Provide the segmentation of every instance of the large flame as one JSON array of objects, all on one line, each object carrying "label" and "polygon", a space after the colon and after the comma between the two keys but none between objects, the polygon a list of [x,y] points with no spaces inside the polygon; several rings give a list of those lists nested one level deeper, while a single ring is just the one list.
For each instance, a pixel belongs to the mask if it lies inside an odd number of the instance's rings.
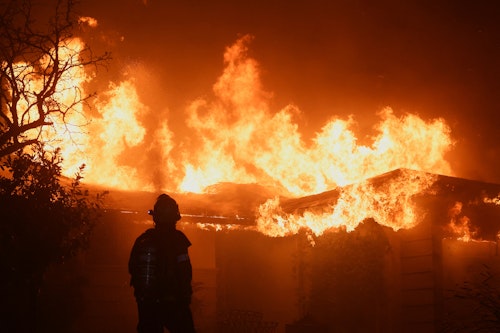
[{"label": "large flame", "polygon": [[452,170],[443,157],[451,146],[450,131],[443,119],[437,119],[427,122],[415,115],[409,114],[397,118],[389,107],[379,112],[380,122],[375,125],[371,146],[359,145],[357,137],[352,128],[354,124],[353,116],[347,119],[333,118],[319,131],[310,143],[305,142],[301,136],[298,124],[294,122],[294,115],[301,112],[297,107],[287,106],[276,113],[270,112],[267,101],[269,95],[262,91],[257,63],[246,55],[248,41],[251,37],[246,36],[227,49],[224,57],[226,64],[224,72],[214,86],[215,99],[211,102],[201,99],[193,102],[188,110],[188,124],[199,138],[197,148],[183,164],[186,171],[180,188],[184,190],[199,191],[211,184],[223,181],[269,183],[280,186],[293,195],[297,196],[321,192],[339,185],[351,184],[387,171],[401,167],[447,174]]},{"label": "large flame", "polygon": [[473,240],[476,235],[476,232],[471,224],[471,220],[466,216],[462,214],[463,203],[457,201],[449,208],[448,212],[449,222],[446,228],[459,240],[467,242]]},{"label": "large flame", "polygon": [[96,107],[100,112],[100,118],[94,118],[89,130],[94,133],[89,142],[91,148],[84,151],[88,158],[89,172],[86,177],[88,181],[97,183],[105,181],[106,185],[114,187],[140,188],[144,185],[139,181],[136,169],[125,164],[119,164],[119,159],[126,149],[140,145],[144,139],[146,132],[145,128],[141,125],[138,118],[142,113],[147,112],[147,108],[139,102],[134,85],[126,80],[119,85],[111,84],[110,89],[105,95],[106,101],[102,98],[96,103]]},{"label": "large flame", "polygon": [[[63,151],[66,173],[71,174],[84,162],[87,166],[85,177],[87,182],[125,189],[156,189],[160,190],[202,192],[209,186],[219,182],[258,183],[281,188],[285,195],[299,196],[317,193],[340,186],[359,182],[370,177],[398,168],[405,168],[449,175],[452,171],[444,156],[452,146],[449,128],[443,119],[425,120],[414,114],[397,115],[388,107],[378,112],[379,120],[374,126],[369,145],[359,145],[359,136],[354,130],[356,124],[354,116],[345,118],[333,117],[309,140],[303,139],[296,117],[302,112],[297,106],[289,105],[276,112],[270,111],[269,102],[271,95],[262,88],[259,64],[246,53],[252,36],[244,36],[226,49],[224,55],[225,69],[214,85],[212,98],[200,98],[188,104],[186,122],[190,134],[177,139],[175,131],[170,128],[168,117],[160,117],[140,100],[139,88],[131,76],[125,81],[109,84],[108,91],[100,92],[94,106],[97,115],[85,115],[90,124],[77,131],[55,129],[65,140],[57,140]],[[66,83],[80,88],[88,79],[83,70],[75,68]],[[81,125],[83,110],[78,109],[71,124]],[[157,117],[159,121],[146,127],[148,117]],[[62,89],[61,94],[69,94],[75,90]],[[73,136],[67,141],[69,132]]]},{"label": "large flame", "polygon": [[341,228],[350,231],[354,230],[361,222],[367,219],[373,219],[379,223],[397,230],[404,228],[411,228],[420,222],[425,215],[418,211],[413,199],[417,195],[425,193],[435,181],[437,176],[433,174],[423,174],[415,173],[409,170],[401,170],[400,174],[396,177],[378,185],[366,181],[341,188],[339,196],[336,202],[323,208],[321,212],[316,212],[311,210],[301,213],[285,214],[280,206],[277,198],[270,200],[259,208],[259,216],[257,220],[257,229],[268,236],[285,236],[298,233],[301,229],[318,236],[328,230]]},{"label": "large flame", "polygon": [[[444,156],[452,146],[449,127],[443,119],[424,120],[417,115],[408,113],[398,117],[389,106],[378,112],[379,121],[373,125],[373,133],[368,137],[355,132],[355,117],[333,117],[308,140],[303,138],[297,119],[302,112],[297,106],[288,105],[277,111],[270,110],[271,95],[262,88],[259,64],[247,54],[251,36],[244,36],[226,49],[224,55],[224,70],[213,86],[213,96],[191,101],[186,109],[185,125],[189,133],[176,133],[170,125],[167,112],[152,110],[141,102],[139,88],[132,75],[122,82],[110,83],[107,91],[100,92],[92,115],[88,114],[83,118],[91,123],[84,130],[72,131],[54,126],[52,136],[74,133],[70,140],[58,140],[64,156],[64,169],[69,175],[83,163],[87,165],[85,180],[89,182],[123,189],[203,192],[209,186],[220,182],[255,183],[273,186],[289,197],[314,194],[341,186],[340,196],[335,204],[319,213],[284,214],[277,199],[272,199],[259,209],[258,230],[274,236],[291,234],[305,228],[318,235],[329,229],[341,227],[351,230],[366,218],[374,218],[377,222],[398,229],[415,225],[418,221],[411,198],[428,188],[433,179],[426,177],[412,177],[406,173],[382,187],[374,187],[365,179],[399,168],[405,168],[439,174],[451,174],[451,168]],[[90,78],[80,69],[76,69],[65,82],[81,90],[83,84]],[[69,124],[82,125],[83,109],[77,109]],[[70,94],[79,90],[61,89],[59,99],[71,98]],[[360,144],[361,138],[369,145]]]}]

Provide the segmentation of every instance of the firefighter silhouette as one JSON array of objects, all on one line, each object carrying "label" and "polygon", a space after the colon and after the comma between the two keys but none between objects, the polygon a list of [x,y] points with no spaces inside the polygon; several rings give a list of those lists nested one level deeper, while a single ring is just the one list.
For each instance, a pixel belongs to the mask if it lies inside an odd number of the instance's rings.
[{"label": "firefighter silhouette", "polygon": [[148,211],[153,217],[155,227],[147,230],[136,239],[131,252],[129,262],[129,271],[138,309],[138,319],[137,332],[142,333],[162,333],[165,327],[171,333],[190,333],[195,332],[190,306],[192,293],[192,268],[188,253],[188,248],[191,244],[185,234],[176,228],[176,223],[181,217],[178,206],[175,200],[166,194],[161,194],[157,199],[153,210]]}]

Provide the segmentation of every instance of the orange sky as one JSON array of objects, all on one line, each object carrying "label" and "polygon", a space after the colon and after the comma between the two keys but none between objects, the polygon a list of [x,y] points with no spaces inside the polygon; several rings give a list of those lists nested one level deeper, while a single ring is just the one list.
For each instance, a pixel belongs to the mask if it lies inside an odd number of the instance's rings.
[{"label": "orange sky", "polygon": [[214,83],[222,71],[224,49],[246,33],[255,37],[249,46],[250,56],[259,62],[263,89],[271,94],[270,107],[278,110],[291,103],[297,105],[302,112],[300,116],[301,130],[306,137],[319,130],[330,117],[354,115],[360,131],[369,131],[378,111],[389,105],[398,115],[409,111],[427,119],[443,117],[451,128],[456,145],[450,156],[450,164],[458,176],[499,183],[500,151],[499,111],[500,65],[500,9],[493,1],[464,4],[460,1],[376,1],[320,0],[294,1],[256,0],[243,2],[226,0],[209,1],[193,0],[174,1],[160,0],[81,0],[81,15],[97,18],[99,26],[88,33],[95,49],[112,51],[113,59],[108,71],[100,71],[101,83],[96,83],[97,90],[108,85],[109,80],[118,82],[133,70],[140,88],[138,92],[141,102],[154,110],[168,110],[170,125],[180,137],[186,130],[184,108],[193,100],[210,95]]}]

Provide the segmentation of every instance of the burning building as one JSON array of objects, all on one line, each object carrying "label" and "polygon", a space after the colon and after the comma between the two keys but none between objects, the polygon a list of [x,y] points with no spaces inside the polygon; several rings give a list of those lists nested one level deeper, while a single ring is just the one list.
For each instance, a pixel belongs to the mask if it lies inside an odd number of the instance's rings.
[{"label": "burning building", "polygon": [[[370,61],[361,60],[361,71],[373,76],[368,85],[353,82],[352,52],[346,52],[346,60],[331,68],[347,68],[332,87],[300,77],[301,90],[324,91],[334,100],[350,100],[344,113],[334,114],[347,105],[322,103],[308,113],[322,116],[314,121],[321,126],[307,131],[299,126],[311,120],[295,103],[284,105],[271,99],[274,92],[264,89],[259,63],[248,54],[253,35],[245,33],[224,50],[222,71],[211,87],[192,94],[180,93],[176,80],[159,74],[156,65],[131,59],[129,52],[109,80],[93,81],[94,74],[74,66],[56,97],[72,106],[75,94],[95,89],[100,92],[89,108],[79,104],[61,119],[55,116],[46,132],[28,133],[49,143],[62,154],[64,175],[71,175],[86,163],[85,182],[132,192],[111,191],[104,221],[97,227],[90,250],[70,269],[54,276],[51,295],[60,294],[65,313],[45,308],[45,316],[62,316],[73,331],[98,332],[134,331],[136,316],[126,265],[133,240],[152,223],[145,213],[160,190],[175,193],[184,217],[180,224],[194,244],[191,251],[195,272],[193,307],[200,332],[236,329],[245,325],[264,330],[299,332],[314,326],[317,331],[370,331],[374,332],[433,331],[478,325],[475,321],[490,322],[489,308],[495,307],[495,299],[482,300],[481,314],[469,320],[464,314],[483,296],[495,294],[499,191],[497,185],[444,176],[454,174],[447,157],[453,145],[452,129],[440,115],[458,114],[456,96],[464,91],[448,84],[463,76],[463,67],[448,79],[438,82],[422,95],[410,87],[427,86],[431,74],[437,81],[436,68],[447,67],[451,57],[433,54],[441,48],[431,47],[430,59],[444,59],[429,67],[415,84],[402,89],[392,75],[414,76],[401,69],[400,51],[410,52],[407,43],[395,53],[382,46],[381,59],[393,52],[396,67],[385,67],[367,51]],[[410,113],[398,114],[387,106],[357,122],[349,109],[370,109],[368,101],[382,83],[392,87],[384,98],[377,99],[376,107],[395,103],[399,110],[426,109],[418,101],[426,98],[432,111],[426,117]],[[451,118],[454,133],[466,129],[476,135],[477,126]],[[490,39],[476,37],[489,29],[475,29],[470,41],[482,41],[491,54]],[[435,87],[442,91],[449,90],[450,102],[436,103]],[[369,39],[378,42],[390,31],[376,19],[372,27],[384,27],[382,32]],[[463,110],[476,117],[483,104],[473,103]],[[183,66],[178,67],[185,86],[194,84]],[[123,36],[102,38],[114,45],[129,40]],[[455,161],[478,160],[463,152],[455,154]],[[493,120],[497,110],[491,107],[487,126],[496,130]],[[76,52],[84,46],[83,40],[75,39],[69,43]],[[418,43],[417,64],[422,63],[421,51],[428,47]],[[433,27],[425,34],[409,25],[419,36],[436,35]],[[171,101],[165,96],[184,95],[188,100]],[[494,91],[476,83],[473,95],[480,91]],[[452,110],[434,117],[441,105]],[[333,20],[325,14],[330,22],[348,21],[357,26],[360,20]],[[28,86],[39,86],[44,80],[33,79]],[[434,45],[451,45],[448,32],[443,42]],[[467,75],[477,75],[475,69],[467,66]],[[496,148],[482,156],[498,156]],[[448,30],[456,17],[443,23]],[[484,70],[490,87],[490,67]],[[366,70],[366,64],[371,64],[380,71]],[[95,29],[97,20],[84,20]],[[163,68],[167,57],[158,53]],[[468,76],[467,82],[477,83],[475,76]],[[496,94],[491,94],[491,105],[496,105]],[[420,17],[434,17],[423,10]],[[340,89],[350,82],[351,90]],[[138,33],[141,42],[149,39]],[[137,51],[137,43],[128,44]],[[21,62],[19,68],[30,69]]]},{"label": "burning building", "polygon": [[[326,331],[370,332],[428,332],[467,327],[485,319],[462,316],[482,286],[477,280],[487,273],[490,288],[499,288],[493,283],[497,277],[491,274],[498,269],[497,244],[499,210],[497,198],[500,186],[401,169],[371,179],[363,186],[363,190],[371,189],[364,200],[374,200],[369,203],[374,209],[387,210],[386,221],[371,217],[369,212],[351,231],[344,225],[326,230],[318,236],[308,234],[305,228],[295,235],[277,239],[265,239],[257,234],[252,242],[235,241],[233,247],[222,250],[221,258],[242,244],[250,244],[238,250],[242,257],[252,258],[253,266],[236,259],[232,263],[236,272],[248,272],[244,276],[251,276],[252,268],[261,264],[267,274],[267,280],[257,276],[258,283],[267,284],[269,289],[249,292],[250,299],[263,295],[295,295],[287,301],[281,299],[281,307],[271,301],[260,301],[268,306],[266,313],[272,313],[282,322],[279,312],[294,304],[294,312],[305,321],[289,325],[289,330],[295,332],[301,325],[305,325],[304,332],[309,331],[307,320],[315,322]],[[283,211],[303,216],[315,211],[322,221],[324,212],[341,204],[347,190],[354,196],[349,188],[282,202]],[[420,192],[412,193],[410,201],[400,196],[401,201],[391,207],[390,198],[398,194],[391,183],[395,182],[411,193],[412,182],[425,180],[428,187]],[[406,227],[397,219],[405,219],[407,213],[416,217],[415,223]],[[495,307],[493,303],[489,309],[476,303],[477,311],[484,317]],[[276,272],[288,258],[288,273],[280,277]],[[224,295],[231,294],[231,283],[225,283],[219,279]],[[248,281],[233,289],[248,292]],[[222,272],[230,266],[220,260]],[[356,202],[351,201],[352,209],[358,209]],[[412,212],[400,213],[412,206]],[[236,305],[242,302],[240,297],[236,296]],[[221,297],[218,304],[227,307]],[[244,237],[228,234],[226,238]],[[225,244],[221,242],[218,247],[223,248]],[[468,298],[463,294],[468,290]],[[367,203],[360,204],[367,208]]]},{"label": "burning building", "polygon": [[[200,332],[234,332],[252,328],[256,332],[309,332],[313,330],[327,332],[428,332],[466,330],[479,325],[494,325],[499,284],[498,235],[500,224],[499,185],[401,169],[366,180],[362,186],[353,185],[311,196],[294,199],[281,199],[279,211],[275,206],[272,220],[290,232],[276,235],[277,229],[270,229],[262,220],[269,194],[258,186],[248,185],[232,186],[228,184],[208,195],[180,194],[177,198],[184,216],[179,225],[193,242],[190,252],[194,268],[194,290],[193,312]],[[134,300],[129,286],[126,264],[131,246],[136,236],[148,226],[146,211],[155,195],[145,192],[111,194],[111,206],[105,220],[97,229],[90,250],[80,262],[81,275],[85,277],[81,295],[85,307],[76,320],[87,331],[134,331],[136,317]],[[354,213],[362,215],[355,225],[337,224],[341,217],[338,208],[347,198],[358,199],[342,209],[344,218],[354,222]],[[319,230],[317,221],[330,221],[330,225]],[[255,216],[255,209],[260,205],[260,215]],[[405,188],[407,196],[395,188]]]}]

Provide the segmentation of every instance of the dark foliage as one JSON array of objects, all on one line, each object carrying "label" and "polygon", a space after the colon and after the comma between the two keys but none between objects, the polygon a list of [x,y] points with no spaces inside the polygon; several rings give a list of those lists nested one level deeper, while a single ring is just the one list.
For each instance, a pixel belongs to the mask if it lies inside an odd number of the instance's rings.
[{"label": "dark foliage", "polygon": [[447,308],[444,318],[441,331],[450,333],[489,332],[500,332],[500,296],[498,267],[483,265],[483,269],[469,280],[464,282],[454,289],[449,291],[449,296],[446,302]]},{"label": "dark foliage", "polygon": [[366,220],[352,232],[340,231],[330,232],[319,237],[312,252],[312,276],[311,287],[310,314],[318,324],[327,325],[330,330],[337,332],[374,332],[378,330],[379,324],[376,316],[383,312],[386,305],[384,266],[389,245],[388,240],[380,225],[372,220]]},{"label": "dark foliage", "polygon": [[1,323],[11,323],[12,327],[2,327],[8,331],[34,331],[37,296],[42,283],[44,273],[51,264],[63,262],[73,257],[81,250],[87,248],[90,235],[98,217],[102,195],[91,196],[87,191],[83,190],[81,184],[83,165],[73,180],[65,181],[61,175],[61,159],[57,153],[46,153],[41,145],[33,154],[19,153],[6,157],[1,164],[2,174],[0,178],[0,243],[1,277],[0,296],[2,308]]}]

